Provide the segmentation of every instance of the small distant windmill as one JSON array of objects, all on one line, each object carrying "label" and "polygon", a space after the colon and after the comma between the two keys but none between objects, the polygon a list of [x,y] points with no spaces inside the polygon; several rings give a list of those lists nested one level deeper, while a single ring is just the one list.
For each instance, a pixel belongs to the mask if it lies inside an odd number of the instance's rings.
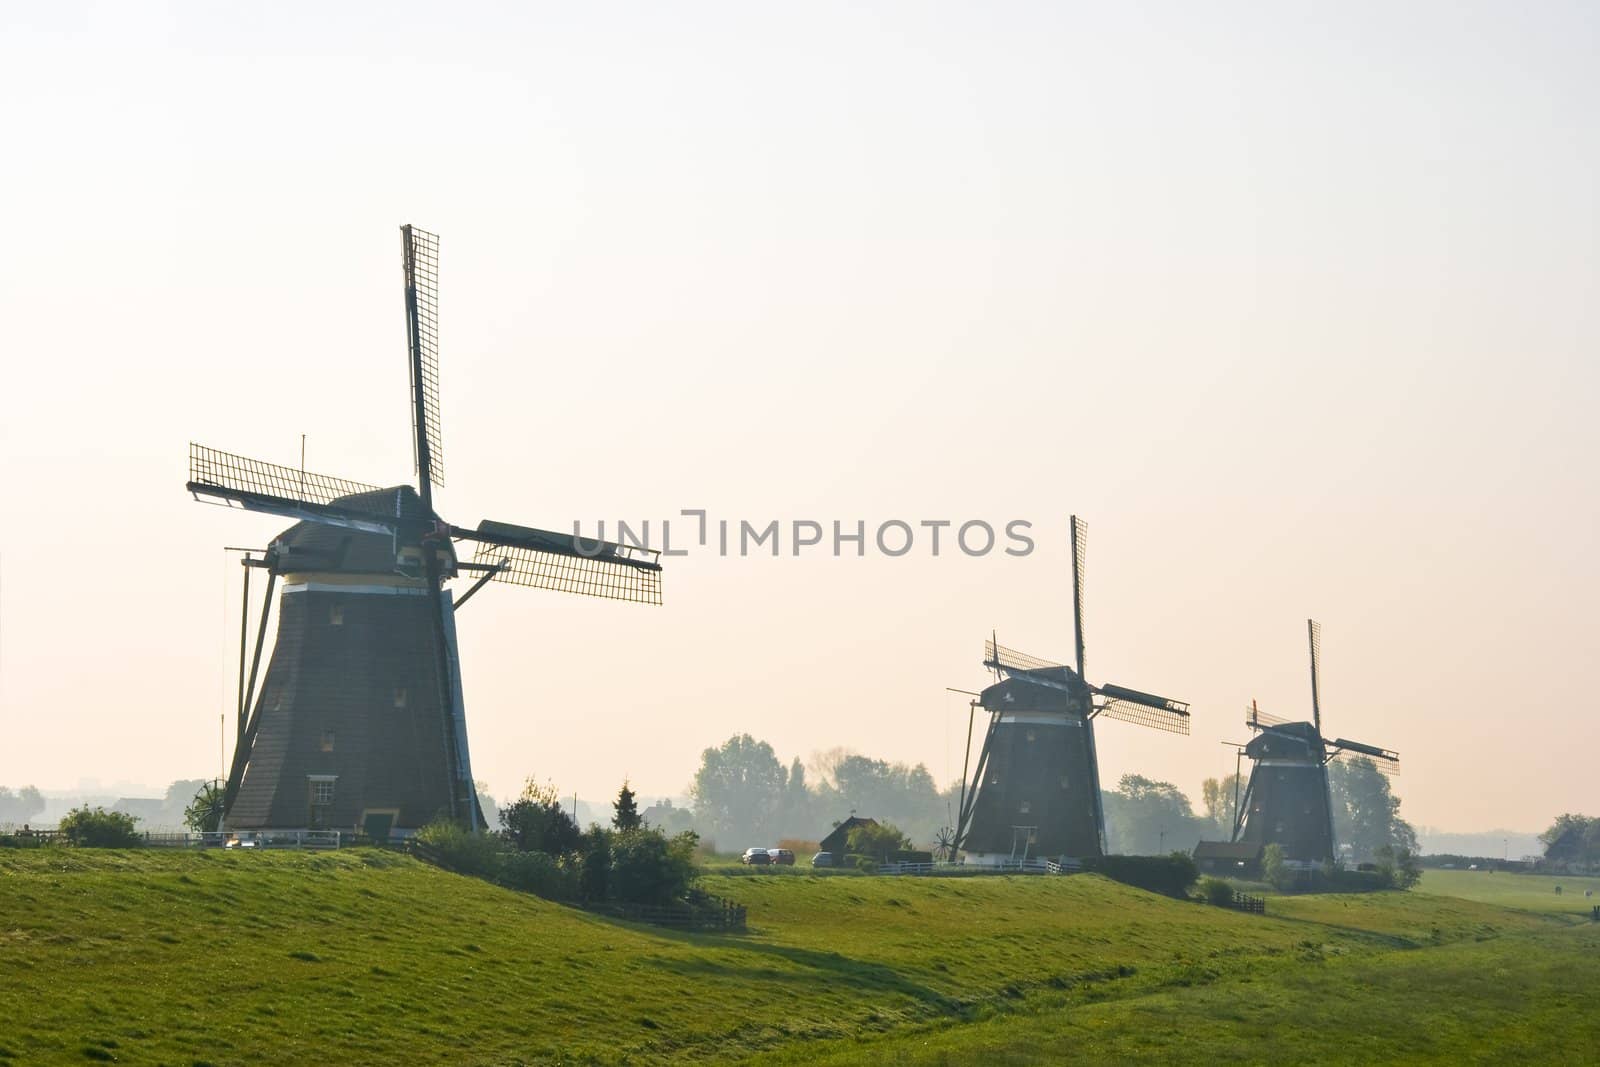
[{"label": "small distant windmill", "polygon": [[1278,843],[1287,859],[1310,863],[1332,861],[1337,851],[1327,765],[1335,759],[1368,759],[1384,774],[1399,773],[1398,753],[1341,737],[1328,742],[1322,735],[1320,663],[1320,624],[1307,620],[1311,667],[1312,721],[1293,722],[1262,712],[1252,703],[1244,721],[1257,735],[1244,746],[1244,754],[1254,762],[1244,798],[1237,808],[1234,841],[1261,846]]},{"label": "small distant windmill", "polygon": [[[438,346],[438,237],[408,225],[401,228],[416,484],[383,488],[250,459],[191,444],[188,490],[200,500],[299,520],[271,543],[261,558],[245,557],[246,567],[265,570],[268,580],[247,681],[244,669],[250,570],[246,570],[235,756],[221,795],[226,829],[361,828],[378,836],[417,827],[441,815],[465,825],[482,825],[470,763],[454,612],[489,581],[659,605],[660,565],[656,551],[487,520],[470,529],[448,524],[434,511],[432,489],[442,483]],[[255,689],[273,590],[282,579],[277,640],[257,699]],[[459,575],[476,579],[457,600],[444,584]],[[476,544],[472,562],[457,559],[456,544]]]},{"label": "small distant windmill", "polygon": [[1190,711],[1185,703],[1112,684],[1092,685],[1084,679],[1084,578],[1087,526],[1074,515],[1071,520],[1075,669],[1000,646],[994,638],[986,643],[983,662],[999,679],[983,690],[971,706],[990,712],[989,724],[970,783],[965,770],[954,844],[966,853],[968,863],[993,865],[1038,859],[1095,857],[1104,853],[1104,819],[1094,738],[1094,720],[1104,717],[1180,734],[1189,734]]}]

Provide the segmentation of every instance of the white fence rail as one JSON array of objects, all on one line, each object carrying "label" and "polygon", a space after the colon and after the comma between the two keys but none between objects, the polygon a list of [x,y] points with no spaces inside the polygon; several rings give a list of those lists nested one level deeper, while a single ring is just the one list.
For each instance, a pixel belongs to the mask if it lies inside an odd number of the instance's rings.
[{"label": "white fence rail", "polygon": [[942,862],[924,863],[886,863],[879,866],[876,873],[886,875],[958,875],[1027,873],[1056,875],[1076,873],[1083,869],[1081,861],[1073,859],[1065,859],[1061,861],[1030,859],[1002,862],[994,864],[973,864]]}]

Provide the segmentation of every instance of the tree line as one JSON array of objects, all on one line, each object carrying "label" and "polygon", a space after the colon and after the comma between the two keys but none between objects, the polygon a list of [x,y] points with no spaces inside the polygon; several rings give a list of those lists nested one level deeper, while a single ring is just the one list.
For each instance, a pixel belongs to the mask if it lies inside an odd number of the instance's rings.
[{"label": "tree line", "polygon": [[[719,746],[706,748],[688,790],[691,808],[655,805],[644,813],[655,826],[694,830],[726,851],[773,844],[784,839],[817,841],[852,813],[895,825],[918,847],[931,848],[941,827],[952,826],[961,790],[959,780],[941,789],[925,765],[893,762],[835,748],[784,763],[769,743],[738,733]],[[1232,836],[1236,801],[1246,785],[1235,775],[1206,779],[1201,790],[1203,810],[1198,814],[1188,796],[1174,784],[1130,773],[1102,793],[1109,852],[1144,856],[1191,850],[1200,839],[1227,840]],[[1358,860],[1377,856],[1382,849],[1416,852],[1416,831],[1399,815],[1400,801],[1370,759],[1330,763],[1329,776],[1336,835]]]}]

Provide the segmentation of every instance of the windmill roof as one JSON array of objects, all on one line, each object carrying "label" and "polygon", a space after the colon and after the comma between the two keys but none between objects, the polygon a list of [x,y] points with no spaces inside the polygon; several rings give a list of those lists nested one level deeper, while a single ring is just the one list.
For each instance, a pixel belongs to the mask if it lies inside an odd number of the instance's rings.
[{"label": "windmill roof", "polygon": [[[310,570],[386,574],[394,572],[396,555],[394,538],[387,534],[366,532],[317,522],[302,521],[282,532],[277,540],[288,557],[279,565],[283,571]],[[338,497],[330,503],[335,506],[386,518],[398,518],[422,521],[435,517],[423,505],[420,495],[409,484]]]}]

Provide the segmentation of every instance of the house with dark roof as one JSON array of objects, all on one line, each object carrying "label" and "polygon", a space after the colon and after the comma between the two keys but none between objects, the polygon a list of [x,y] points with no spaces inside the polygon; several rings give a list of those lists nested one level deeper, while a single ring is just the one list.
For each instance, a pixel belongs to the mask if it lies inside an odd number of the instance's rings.
[{"label": "house with dark roof", "polygon": [[1202,841],[1197,844],[1192,854],[1197,867],[1203,872],[1210,874],[1224,874],[1254,876],[1259,872],[1264,846],[1258,842],[1236,842]]},{"label": "house with dark roof", "polygon": [[833,830],[819,842],[820,850],[832,853],[836,859],[844,856],[848,850],[848,834],[851,829],[858,826],[875,827],[879,824],[874,819],[852,816],[837,824]]}]

